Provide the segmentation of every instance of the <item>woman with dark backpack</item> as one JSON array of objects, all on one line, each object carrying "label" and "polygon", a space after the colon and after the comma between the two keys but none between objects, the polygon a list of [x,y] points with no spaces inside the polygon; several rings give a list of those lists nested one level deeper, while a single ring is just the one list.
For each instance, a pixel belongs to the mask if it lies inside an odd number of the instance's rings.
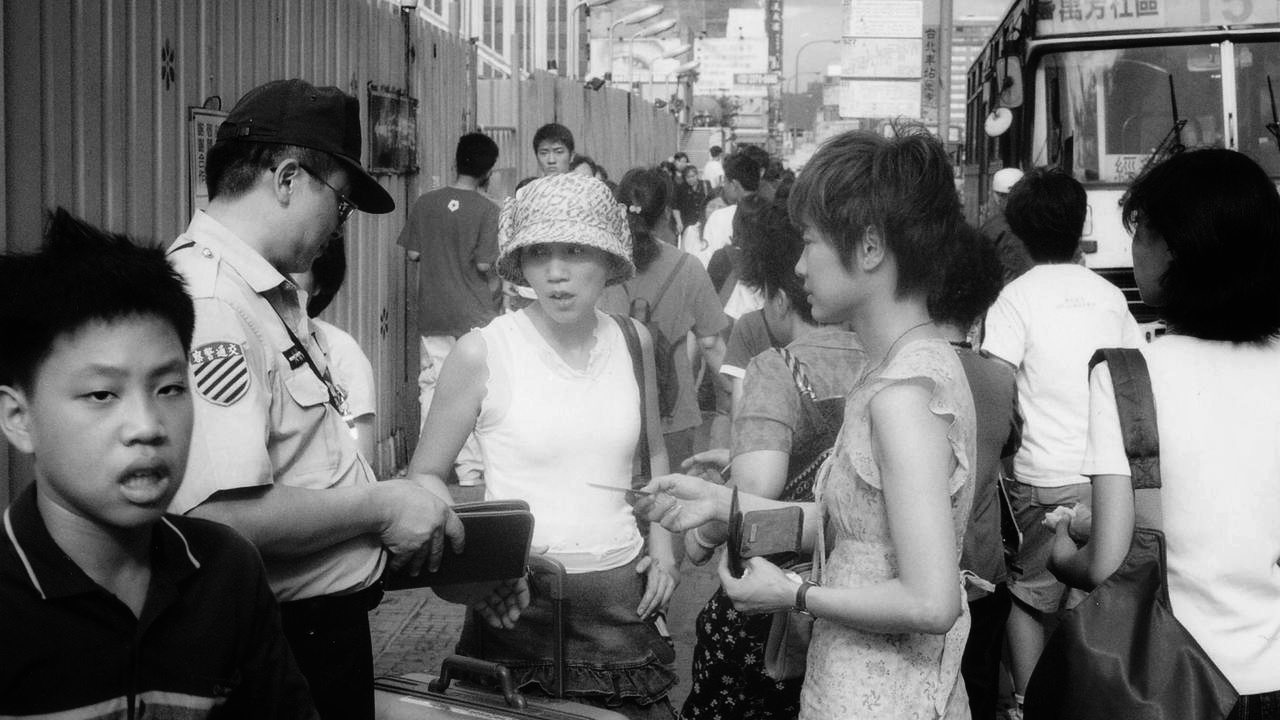
[{"label": "woman with dark backpack", "polygon": [[[707,272],[692,256],[673,245],[662,242],[654,235],[654,229],[666,221],[669,212],[670,186],[660,171],[636,167],[625,174],[615,194],[626,210],[633,241],[633,258],[637,272],[635,277],[617,286],[607,288],[599,304],[604,311],[626,314],[646,324],[654,338],[663,433],[670,463],[675,466],[693,453],[694,433],[703,420],[697,404],[691,357],[687,343],[690,333],[696,338],[697,349],[714,372],[718,370],[726,349],[721,333],[727,322]],[[661,401],[664,395],[671,401],[670,405]]]}]

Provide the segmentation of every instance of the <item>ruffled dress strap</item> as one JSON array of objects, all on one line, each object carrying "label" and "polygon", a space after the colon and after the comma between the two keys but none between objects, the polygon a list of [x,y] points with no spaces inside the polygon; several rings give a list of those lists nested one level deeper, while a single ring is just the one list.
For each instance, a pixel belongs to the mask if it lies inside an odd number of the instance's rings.
[{"label": "ruffled dress strap", "polygon": [[[853,453],[851,461],[861,480],[881,491],[880,467],[871,453],[869,407],[873,397],[886,387],[907,382],[924,382],[930,389],[929,409],[934,415],[950,418],[947,434],[957,465],[949,480],[948,493],[953,495],[972,480],[974,456],[976,451],[975,413],[972,396],[961,364],[950,344],[939,339],[920,339],[904,345],[879,372],[874,372],[857,385],[850,394],[846,411],[846,420],[853,420],[852,430],[860,435],[851,446],[867,450]],[[860,410],[856,417],[851,411]],[[851,429],[847,421],[845,431]]]}]

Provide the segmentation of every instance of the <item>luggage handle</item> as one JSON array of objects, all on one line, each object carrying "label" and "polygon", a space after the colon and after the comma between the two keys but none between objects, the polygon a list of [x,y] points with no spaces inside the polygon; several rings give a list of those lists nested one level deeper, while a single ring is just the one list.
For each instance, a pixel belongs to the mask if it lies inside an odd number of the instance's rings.
[{"label": "luggage handle", "polygon": [[527,700],[515,687],[510,671],[503,665],[475,658],[451,654],[442,661],[440,677],[428,683],[428,691],[444,695],[456,675],[492,679],[497,681],[508,706],[522,711],[527,708]]}]

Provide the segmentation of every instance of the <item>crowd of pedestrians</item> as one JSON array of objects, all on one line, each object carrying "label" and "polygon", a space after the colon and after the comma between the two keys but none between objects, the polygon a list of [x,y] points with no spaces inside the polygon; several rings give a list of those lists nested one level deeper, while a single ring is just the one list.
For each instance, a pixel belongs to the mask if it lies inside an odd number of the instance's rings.
[{"label": "crowd of pedestrians", "polygon": [[[165,251],[144,249],[56,210],[39,253],[0,257],[0,428],[11,446],[31,459],[35,480],[5,511],[0,548],[0,716],[374,718],[369,611],[380,602],[384,574],[433,572],[467,541],[447,484],[483,485],[486,500],[526,502],[535,519],[531,548],[567,572],[556,594],[526,576],[436,589],[441,598],[470,607],[457,652],[501,664],[525,693],[557,694],[632,718],[1018,718],[1055,624],[1124,562],[1134,528],[1150,526],[1136,483],[1111,375],[1089,361],[1100,348],[1137,348],[1150,368],[1172,610],[1237,692],[1230,720],[1280,718],[1280,274],[1280,198],[1267,174],[1243,154],[1221,149],[1186,150],[1138,177],[1122,199],[1139,289],[1168,332],[1146,344],[1121,291],[1078,262],[1088,206],[1081,183],[1058,168],[1001,169],[993,218],[981,230],[966,223],[946,149],[920,127],[842,134],[825,143],[797,176],[759,147],[715,148],[701,170],[682,151],[653,166],[626,169],[615,183],[557,122],[536,129],[531,147],[539,171],[499,202],[486,191],[500,152],[481,132],[458,138],[453,181],[415,200],[398,240],[412,269],[422,426],[405,478],[377,479],[369,462],[375,406],[368,358],[344,331],[318,318],[346,278],[342,226],[352,212],[391,213],[395,201],[362,166],[358,102],[343,91],[289,79],[250,90],[223,121],[206,165],[210,204]],[[687,563],[717,559],[720,585],[697,616],[691,687],[682,708],[671,703],[675,654],[663,617]],[[737,566],[742,512],[796,519],[797,543]],[[781,674],[767,659],[774,624],[789,616],[813,619],[804,671]]]}]

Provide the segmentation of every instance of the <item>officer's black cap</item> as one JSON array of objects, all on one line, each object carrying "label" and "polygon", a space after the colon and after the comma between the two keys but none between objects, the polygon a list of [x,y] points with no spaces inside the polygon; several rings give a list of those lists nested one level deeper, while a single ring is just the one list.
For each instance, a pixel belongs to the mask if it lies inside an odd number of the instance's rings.
[{"label": "officer's black cap", "polygon": [[388,213],[396,208],[391,195],[359,164],[362,147],[358,100],[335,87],[317,87],[301,79],[270,81],[252,90],[242,97],[218,129],[217,142],[231,141],[277,143],[304,147],[328,153],[341,162],[349,172],[351,182],[350,199],[362,211],[375,214]]}]

